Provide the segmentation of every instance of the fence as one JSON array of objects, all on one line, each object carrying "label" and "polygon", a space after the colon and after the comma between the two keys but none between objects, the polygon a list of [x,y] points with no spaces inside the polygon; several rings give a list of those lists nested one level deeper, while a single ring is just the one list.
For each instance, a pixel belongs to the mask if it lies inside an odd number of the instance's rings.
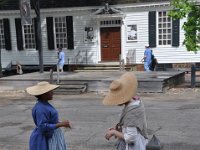
[{"label": "fence", "polygon": [[200,67],[196,67],[194,63],[191,67],[191,88],[195,88],[196,86],[196,71],[200,71]]}]

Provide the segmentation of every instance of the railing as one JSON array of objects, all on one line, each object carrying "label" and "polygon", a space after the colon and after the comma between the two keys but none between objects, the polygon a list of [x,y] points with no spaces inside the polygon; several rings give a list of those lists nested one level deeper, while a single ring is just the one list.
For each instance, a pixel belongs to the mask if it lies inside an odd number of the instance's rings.
[{"label": "railing", "polygon": [[[131,49],[130,51],[129,49],[126,55],[126,66],[130,66],[136,64],[136,50],[135,49]],[[119,55],[119,61],[120,71],[124,71],[125,69],[125,60],[121,58],[121,55]]]},{"label": "railing", "polygon": [[75,57],[75,63],[78,64],[87,64],[88,62],[88,54],[87,50],[80,50]]},{"label": "railing", "polygon": [[132,65],[136,63],[136,50],[135,49],[132,49],[128,50],[128,51],[126,55],[126,64],[128,65]]},{"label": "railing", "polygon": [[119,55],[119,61],[120,71],[124,71],[125,70],[124,59],[121,58],[121,55]]},{"label": "railing", "polygon": [[52,67],[49,72],[50,72],[49,78],[49,82],[52,83],[53,83],[53,74],[54,70],[58,70],[56,71],[57,75],[57,79],[56,83],[59,84],[60,82],[60,73],[57,65],[56,65]]},{"label": "railing", "polygon": [[200,71],[200,67],[196,67],[195,64],[192,64],[191,69],[191,88],[195,88],[196,86],[196,71]]},{"label": "railing", "polygon": [[133,70],[133,67],[136,63],[136,50],[135,49],[132,49],[128,50],[128,51],[126,55],[126,66],[132,70]]},{"label": "railing", "polygon": [[50,71],[50,83],[53,83],[53,68],[51,68]]},{"label": "railing", "polygon": [[86,50],[81,50],[79,51],[78,51],[76,55],[72,56],[67,58],[67,63],[68,65],[73,64],[88,64],[88,51]]}]

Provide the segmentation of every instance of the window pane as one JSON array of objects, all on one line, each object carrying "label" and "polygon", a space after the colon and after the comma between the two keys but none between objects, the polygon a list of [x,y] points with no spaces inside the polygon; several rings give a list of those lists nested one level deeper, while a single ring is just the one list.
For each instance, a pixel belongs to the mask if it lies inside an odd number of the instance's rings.
[{"label": "window pane", "polygon": [[3,19],[0,19],[0,47],[3,49],[5,49],[5,41],[4,28]]}]

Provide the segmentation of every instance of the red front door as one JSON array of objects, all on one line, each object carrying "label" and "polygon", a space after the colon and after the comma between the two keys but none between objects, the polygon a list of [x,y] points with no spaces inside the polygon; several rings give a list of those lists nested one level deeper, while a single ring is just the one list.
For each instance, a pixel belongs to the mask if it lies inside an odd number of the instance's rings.
[{"label": "red front door", "polygon": [[120,27],[108,27],[106,28],[101,28],[101,57],[101,61],[118,61],[119,59],[119,57],[121,53],[121,40],[120,31]]}]

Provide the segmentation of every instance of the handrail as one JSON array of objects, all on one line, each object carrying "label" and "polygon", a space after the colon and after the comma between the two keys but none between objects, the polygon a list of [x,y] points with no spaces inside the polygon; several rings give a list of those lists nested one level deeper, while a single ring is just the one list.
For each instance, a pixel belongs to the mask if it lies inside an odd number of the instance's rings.
[{"label": "handrail", "polygon": [[126,55],[126,64],[130,65],[131,64],[135,64],[136,62],[136,50],[135,49],[132,49],[128,50],[128,51]]}]

